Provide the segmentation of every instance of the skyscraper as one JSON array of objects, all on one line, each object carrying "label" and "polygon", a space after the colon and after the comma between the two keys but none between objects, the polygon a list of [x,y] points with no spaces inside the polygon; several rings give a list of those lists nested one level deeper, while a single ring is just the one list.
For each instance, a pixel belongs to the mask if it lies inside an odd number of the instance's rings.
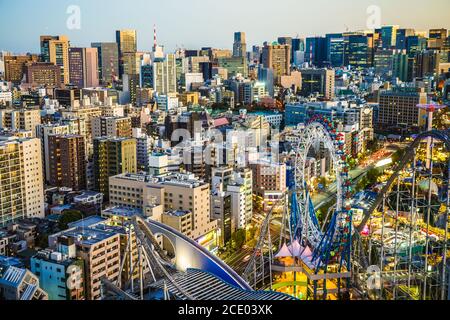
[{"label": "skyscraper", "polygon": [[69,74],[69,48],[70,44],[67,36],[40,36],[41,48],[41,57],[44,62],[50,62],[56,64],[61,70],[61,78],[63,83],[67,85],[70,81]]},{"label": "skyscraper", "polygon": [[331,38],[329,44],[329,58],[328,58],[331,66],[334,67],[340,67],[344,66],[345,60],[345,42],[344,38]]},{"label": "skyscraper", "polygon": [[69,48],[69,61],[70,79],[70,83],[80,88],[91,87],[96,87],[99,85],[98,72],[98,53],[97,48]]},{"label": "skyscraper", "polygon": [[137,167],[136,140],[129,138],[102,137],[94,139],[94,155],[93,159],[94,175],[94,189],[104,194],[104,198],[108,199],[109,195],[109,177],[123,173],[136,173]]},{"label": "skyscraper", "polygon": [[264,46],[262,56],[262,63],[265,68],[269,68],[273,69],[275,82],[279,84],[281,80],[281,76],[286,75],[290,75],[290,60],[291,49],[289,45],[280,45],[275,43],[273,44]]},{"label": "skyscraper", "polygon": [[414,33],[414,29],[399,29],[397,30],[396,39],[396,49],[402,50],[406,50],[407,46],[407,38],[410,36],[414,36],[415,32]]},{"label": "skyscraper", "polygon": [[117,77],[119,73],[119,53],[118,44],[113,42],[111,43],[101,42],[103,43],[92,43],[90,47],[97,48],[98,58],[99,77],[102,83],[105,84],[112,83],[113,77]]},{"label": "skyscraper", "polygon": [[44,218],[43,176],[42,174],[41,149],[40,139],[35,138],[27,138],[23,139],[14,137],[3,137],[0,141],[0,170],[1,174],[0,185],[2,192],[0,198],[0,226],[4,226],[21,218]]},{"label": "skyscraper", "polygon": [[246,43],[246,36],[244,32],[235,32],[234,36],[233,55],[235,57],[245,57],[246,55],[247,50]]},{"label": "skyscraper", "polygon": [[71,188],[78,191],[86,189],[86,165],[85,144],[84,137],[79,135],[51,135],[49,138],[49,158],[50,176],[49,178],[51,186]]},{"label": "skyscraper", "polygon": [[327,59],[327,39],[323,37],[309,37],[311,38],[306,38],[305,61],[317,67],[323,67],[324,63]]},{"label": "skyscraper", "polygon": [[322,95],[329,100],[335,97],[335,71],[332,69],[302,69],[300,70],[302,77],[302,85],[301,94],[306,97],[312,94],[319,93],[317,94]]},{"label": "skyscraper", "polygon": [[175,93],[177,92],[176,71],[176,63],[174,54],[167,54],[164,60],[155,60],[153,67],[153,89],[158,93],[162,94]]},{"label": "skyscraper", "polygon": [[396,46],[396,43],[397,31],[400,27],[397,25],[393,25],[389,26],[383,26],[381,29],[381,35],[382,45],[383,49],[389,49]]},{"label": "skyscraper", "polygon": [[137,34],[136,30],[116,30],[116,43],[118,44],[119,56],[119,73],[121,78],[125,72],[125,68],[124,63],[125,65],[124,57],[128,54],[137,52]]},{"label": "skyscraper", "polygon": [[345,37],[345,65],[349,65],[355,68],[362,69],[367,68],[372,66],[373,47],[369,37],[367,35],[359,34],[352,34]]},{"label": "skyscraper", "polygon": [[19,84],[23,78],[23,77],[26,72],[26,68],[27,64],[39,61],[37,55],[24,55],[22,56],[4,56],[5,74],[5,80],[12,82],[16,84]]}]

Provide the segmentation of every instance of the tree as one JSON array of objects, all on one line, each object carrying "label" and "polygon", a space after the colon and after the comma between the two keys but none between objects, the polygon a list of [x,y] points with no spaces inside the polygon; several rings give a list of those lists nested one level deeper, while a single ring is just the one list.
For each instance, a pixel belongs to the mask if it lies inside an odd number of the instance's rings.
[{"label": "tree", "polygon": [[246,231],[243,229],[239,229],[232,235],[233,247],[234,249],[238,249],[242,247],[244,245],[246,238]]},{"label": "tree", "polygon": [[380,173],[378,169],[373,168],[368,171],[366,176],[367,178],[367,185],[371,185],[377,182],[378,178],[380,175]]},{"label": "tree", "polygon": [[80,211],[76,210],[65,210],[61,215],[61,216],[58,221],[58,226],[60,230],[64,230],[68,228],[68,224],[79,220],[83,218],[83,214]]}]

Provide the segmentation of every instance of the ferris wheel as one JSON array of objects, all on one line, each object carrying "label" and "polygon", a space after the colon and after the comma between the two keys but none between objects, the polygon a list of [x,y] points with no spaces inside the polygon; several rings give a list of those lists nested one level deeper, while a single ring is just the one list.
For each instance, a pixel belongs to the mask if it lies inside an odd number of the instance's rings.
[{"label": "ferris wheel", "polygon": [[[350,245],[352,226],[351,209],[348,204],[352,195],[351,184],[349,178],[349,168],[347,162],[347,156],[345,152],[345,141],[342,134],[338,133],[334,122],[326,118],[315,116],[298,137],[298,142],[294,145],[295,159],[295,191],[292,198],[290,220],[292,239],[300,242],[302,246],[311,248],[314,253],[311,260],[316,268],[316,272],[330,263],[335,262],[341,265],[348,263],[350,256]],[[320,225],[310,194],[310,175],[308,169],[308,157],[312,148],[329,150],[331,171],[335,179],[336,193],[336,203],[333,214],[328,225]]]}]

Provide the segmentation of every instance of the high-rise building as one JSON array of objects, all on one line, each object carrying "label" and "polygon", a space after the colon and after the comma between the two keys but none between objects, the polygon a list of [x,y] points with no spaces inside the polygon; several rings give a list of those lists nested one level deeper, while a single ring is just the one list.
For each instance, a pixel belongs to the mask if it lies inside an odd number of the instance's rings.
[{"label": "high-rise building", "polygon": [[396,39],[397,35],[397,31],[400,27],[396,25],[392,25],[390,26],[382,26],[381,31],[382,48],[385,49],[390,49],[396,46],[397,41]]},{"label": "high-rise building", "polygon": [[109,177],[128,172],[129,173],[136,173],[137,167],[136,140],[131,138],[102,137],[94,139],[93,166],[94,164],[94,189],[104,194],[106,200],[108,199],[109,191]]},{"label": "high-rise building", "polygon": [[41,117],[39,109],[19,109],[21,110],[13,109],[5,109],[0,111],[0,128],[6,128],[14,130],[20,130],[31,131],[32,136],[36,136],[36,128],[41,122]]},{"label": "high-rise building", "polygon": [[21,218],[43,218],[45,214],[44,211],[44,198],[42,169],[40,140],[35,138],[27,138],[7,137],[5,136],[0,138],[0,175],[1,173],[0,185],[2,191],[0,195],[0,226],[4,226]]},{"label": "high-rise building", "polygon": [[92,138],[105,137],[132,137],[132,129],[131,118],[127,117],[97,117],[92,120]]},{"label": "high-rise building", "polygon": [[3,57],[5,70],[4,71],[5,80],[11,82],[15,84],[19,84],[22,80],[26,71],[26,67],[29,63],[33,63],[38,61],[38,56],[34,55],[14,56],[11,55]]},{"label": "high-rise building", "polygon": [[119,56],[119,73],[121,77],[125,72],[125,62],[124,58],[126,54],[133,53],[137,53],[137,34],[136,30],[116,30],[116,43],[118,44]]},{"label": "high-rise building", "polygon": [[50,160],[49,139],[50,135],[63,135],[71,133],[68,125],[63,125],[58,123],[56,124],[41,124],[36,127],[36,136],[41,140],[42,150],[42,155],[44,170],[44,176],[46,183],[49,183],[50,177]]},{"label": "high-rise building", "polygon": [[153,87],[154,91],[161,94],[177,93],[176,68],[175,54],[167,54],[164,60],[156,60],[153,65]]},{"label": "high-rise building", "polygon": [[349,65],[355,68],[360,69],[371,67],[373,63],[373,42],[369,36],[361,34],[351,34],[345,36],[345,65]]},{"label": "high-rise building", "polygon": [[69,49],[70,45],[69,40],[67,36],[41,36],[40,40],[41,42],[41,56],[43,61],[53,63],[60,67],[61,73],[61,78],[64,84],[68,84],[70,82],[69,73]]},{"label": "high-rise building", "polygon": [[247,59],[244,57],[233,57],[229,58],[219,58],[218,61],[218,66],[226,70],[228,78],[230,78],[236,76],[240,73],[243,77],[247,77],[248,75]]},{"label": "high-rise building", "polygon": [[[94,228],[88,228],[80,226],[49,236],[50,249],[58,249],[71,259],[78,258],[82,260],[85,281],[83,283],[86,300],[100,300],[102,297],[101,289],[102,285],[101,279],[104,277],[114,283],[119,280],[120,272],[121,250],[125,250],[121,245],[122,240],[120,233]],[[124,243],[127,243],[126,238]]]},{"label": "high-rise building", "polygon": [[273,69],[274,73],[274,77],[275,83],[280,84],[281,82],[281,77],[285,75],[290,75],[290,58],[291,50],[290,45],[268,44],[264,46],[262,54],[262,63],[265,68],[269,68]]},{"label": "high-rise building", "polygon": [[92,43],[90,47],[97,48],[98,58],[99,78],[103,84],[110,84],[114,81],[111,79],[118,77],[119,73],[119,53],[118,44],[114,42],[112,43],[100,42],[102,43]]},{"label": "high-rise building", "polygon": [[394,90],[381,92],[379,98],[379,102],[378,125],[385,127],[399,126],[412,127],[410,126],[418,127],[425,124],[424,113],[421,109],[417,108],[418,104],[427,104],[427,96],[423,89],[420,91],[414,88],[395,88]]},{"label": "high-rise building", "polygon": [[414,29],[398,29],[396,35],[396,49],[401,50],[406,50],[407,48],[407,38],[415,35],[415,33]]},{"label": "high-rise building", "polygon": [[404,82],[408,82],[413,80],[412,79],[409,75],[411,74],[408,62],[408,55],[407,55],[404,50],[403,52],[398,52],[393,55],[392,75],[394,78],[398,78],[400,80]]},{"label": "high-rise building", "polygon": [[310,63],[312,65],[318,67],[323,67],[327,59],[327,39],[324,37],[310,37],[306,38],[305,61]]},{"label": "high-rise building", "polygon": [[26,73],[26,82],[34,87],[41,87],[41,86],[57,88],[61,86],[62,82],[61,72],[61,68],[53,63],[41,62],[37,62],[35,63],[29,64],[25,67]]},{"label": "high-rise building", "polygon": [[79,135],[49,135],[49,169],[50,175],[49,180],[51,186],[60,187],[66,187],[78,191],[86,189],[86,163],[85,144],[84,137]]},{"label": "high-rise building", "polygon": [[247,48],[246,43],[246,36],[244,32],[235,32],[234,36],[233,55],[235,57],[246,57]]},{"label": "high-rise building", "polygon": [[98,70],[99,70],[98,63],[98,52],[96,48],[75,48],[71,47],[69,50],[69,59],[70,81],[71,84],[79,88],[92,87],[96,87],[99,85]]},{"label": "high-rise building", "polygon": [[332,38],[330,39],[329,40],[329,58],[328,58],[331,66],[334,67],[340,67],[344,66],[345,60],[345,42],[344,38]]},{"label": "high-rise building", "polygon": [[444,46],[447,39],[447,35],[448,33],[447,29],[442,28],[440,29],[433,29],[429,30],[428,48],[431,49],[443,49]]},{"label": "high-rise building", "polygon": [[394,50],[389,49],[385,49],[383,50],[379,50],[375,52],[374,59],[374,66],[376,74],[381,76],[384,78],[392,76],[393,66],[393,58]]},{"label": "high-rise building", "polygon": [[329,100],[335,97],[335,71],[331,69],[301,69],[302,83],[301,95],[306,96],[317,93],[324,96],[324,97]]},{"label": "high-rise building", "polygon": [[427,47],[427,39],[423,37],[416,35],[412,36],[407,37],[406,44],[406,49],[409,56],[414,56],[416,53],[426,49]]}]

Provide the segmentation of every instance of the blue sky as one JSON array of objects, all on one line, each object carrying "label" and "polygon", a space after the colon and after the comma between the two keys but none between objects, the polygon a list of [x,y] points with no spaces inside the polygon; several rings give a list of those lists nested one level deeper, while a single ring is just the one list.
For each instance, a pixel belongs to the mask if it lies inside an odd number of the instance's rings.
[{"label": "blue sky", "polygon": [[[397,24],[422,30],[439,27],[450,28],[450,0],[279,0],[42,0],[0,0],[0,50],[7,50],[19,53],[39,51],[39,36],[43,34],[67,34],[74,46],[89,46],[91,42],[106,41],[114,41],[116,29],[131,28],[138,30],[138,49],[143,50],[150,50],[153,39],[153,24],[158,25],[158,42],[170,50],[182,44],[187,48],[197,48],[203,46],[213,46],[219,48],[232,48],[233,31],[246,31],[249,45],[275,40],[279,36],[301,36],[320,35],[331,32],[366,29],[367,9],[369,5],[378,5],[381,9],[381,24]],[[78,5],[81,10],[81,30],[69,30],[66,26],[68,15],[66,11],[69,5]]]}]

